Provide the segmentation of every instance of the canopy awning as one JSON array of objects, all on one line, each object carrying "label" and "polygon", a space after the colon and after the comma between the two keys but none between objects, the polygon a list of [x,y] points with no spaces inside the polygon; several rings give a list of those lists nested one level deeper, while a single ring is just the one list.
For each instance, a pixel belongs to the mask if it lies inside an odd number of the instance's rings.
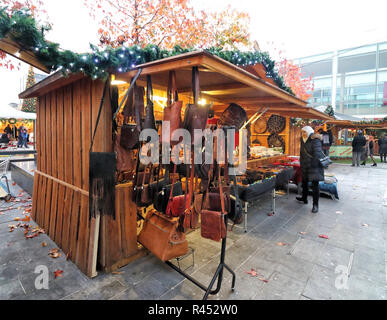
[{"label": "canopy awning", "polygon": [[0,107],[0,119],[15,119],[32,120],[36,120],[36,113],[33,113],[23,112],[12,107],[8,105],[4,105]]}]

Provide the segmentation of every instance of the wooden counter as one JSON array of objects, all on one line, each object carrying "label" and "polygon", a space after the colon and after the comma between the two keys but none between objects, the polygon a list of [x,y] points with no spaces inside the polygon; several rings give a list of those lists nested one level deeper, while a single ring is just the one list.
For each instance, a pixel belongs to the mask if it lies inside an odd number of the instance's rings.
[{"label": "wooden counter", "polygon": [[250,169],[254,169],[260,166],[262,166],[270,164],[286,157],[286,155],[277,155],[279,156],[266,157],[258,159],[254,159],[250,160],[247,161],[247,168]]}]

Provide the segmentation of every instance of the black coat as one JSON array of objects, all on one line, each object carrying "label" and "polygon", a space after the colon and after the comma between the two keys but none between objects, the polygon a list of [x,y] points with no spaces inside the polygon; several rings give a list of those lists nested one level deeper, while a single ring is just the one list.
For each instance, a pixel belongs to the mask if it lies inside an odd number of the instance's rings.
[{"label": "black coat", "polygon": [[307,179],[309,181],[324,181],[324,170],[320,163],[320,160],[324,155],[322,151],[322,136],[319,134],[312,134],[305,143],[301,137],[300,163],[303,179]]},{"label": "black coat", "polygon": [[382,138],[384,139],[380,138],[378,141],[379,147],[379,154],[387,154],[387,137]]},{"label": "black coat", "polygon": [[363,151],[363,148],[366,144],[366,140],[364,136],[362,135],[356,135],[353,140],[352,142],[352,146],[353,152],[359,152]]}]

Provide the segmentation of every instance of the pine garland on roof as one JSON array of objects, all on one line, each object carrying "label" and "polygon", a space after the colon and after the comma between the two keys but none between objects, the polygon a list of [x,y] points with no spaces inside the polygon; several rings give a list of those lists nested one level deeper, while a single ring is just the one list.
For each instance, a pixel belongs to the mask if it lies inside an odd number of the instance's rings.
[{"label": "pine garland on roof", "polygon": [[[40,62],[51,71],[61,70],[65,74],[82,72],[94,79],[100,78],[105,80],[110,73],[117,73],[126,72],[141,64],[189,52],[195,51],[195,48],[184,48],[177,46],[172,50],[163,50],[155,45],[124,47],[115,48],[109,47],[104,50],[100,50],[97,46],[90,44],[91,53],[78,54],[69,50],[61,50],[58,43],[46,42],[44,34],[52,28],[49,25],[38,27],[36,21],[30,14],[28,9],[15,10],[9,16],[3,7],[0,11],[0,39],[7,37],[21,46],[22,50],[32,51]],[[233,51],[227,51],[220,48],[208,48],[208,52],[238,66],[244,66],[258,64],[262,64],[266,70],[267,76],[274,80],[278,87],[294,95],[291,89],[285,85],[283,78],[279,76],[275,68],[275,62],[272,60],[267,52],[253,51],[247,52],[237,50]]]}]

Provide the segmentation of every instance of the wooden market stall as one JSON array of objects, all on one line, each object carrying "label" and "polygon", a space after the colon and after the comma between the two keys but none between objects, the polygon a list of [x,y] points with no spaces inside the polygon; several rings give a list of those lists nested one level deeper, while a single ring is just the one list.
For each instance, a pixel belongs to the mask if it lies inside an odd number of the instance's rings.
[{"label": "wooden market stall", "polygon": [[[67,77],[57,72],[20,94],[20,99],[38,97],[37,116],[37,169],[35,173],[32,217],[83,272],[91,277],[97,275],[97,266],[104,271],[110,271],[130,262],[141,254],[137,241],[137,208],[131,199],[132,183],[118,184],[115,189],[115,214],[89,214],[89,150],[98,115],[99,105],[102,96],[104,85],[100,80],[93,80],[82,74],[72,74]],[[115,74],[115,79],[127,82],[120,87],[121,96],[138,71],[142,70],[136,85],[146,86],[146,76],[151,75],[153,87],[160,97],[161,103],[155,105],[156,119],[162,119],[163,108],[162,103],[167,89],[169,72],[173,70],[176,74],[177,89],[184,102],[191,101],[192,92],[191,79],[193,67],[199,67],[201,98],[214,103],[215,114],[219,114],[232,102],[237,103],[244,107],[250,117],[261,108],[268,108],[269,114],[278,114],[289,117],[325,119],[325,115],[307,107],[306,102],[291,95],[263,79],[264,77],[247,71],[202,50],[172,57],[140,65],[128,73]],[[94,145],[93,152],[113,152],[112,131],[112,111],[110,100],[105,99]],[[290,140],[289,124],[285,136]]]},{"label": "wooden market stall", "polygon": [[[327,122],[327,124],[331,126],[331,130],[333,134],[334,138],[334,143],[330,149],[330,156],[334,158],[352,158],[352,147],[351,143],[353,138],[358,130],[362,130],[365,134],[367,130],[387,130],[387,121],[382,121],[378,123],[367,122],[361,121],[339,120],[334,119]],[[379,151],[378,142],[374,146],[374,151],[376,155]],[[343,130],[345,130],[345,134],[343,134]]]}]

